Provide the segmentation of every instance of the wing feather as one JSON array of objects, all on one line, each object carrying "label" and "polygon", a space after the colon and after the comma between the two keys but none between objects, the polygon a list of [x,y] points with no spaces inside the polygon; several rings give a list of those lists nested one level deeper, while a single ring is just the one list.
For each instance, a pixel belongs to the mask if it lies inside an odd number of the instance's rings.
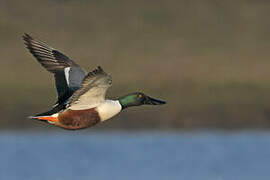
[{"label": "wing feather", "polygon": [[25,42],[26,46],[34,57],[35,57],[42,66],[50,72],[55,73],[56,73],[63,70],[64,68],[74,66],[78,66],[76,63],[69,59],[69,58],[53,48],[48,46],[47,44],[39,40],[37,40],[33,38],[29,35],[28,34],[24,34],[23,38]]},{"label": "wing feather", "polygon": [[87,74],[84,79],[81,85],[81,88],[74,92],[67,106],[67,108],[75,110],[88,109],[98,106],[100,104],[105,101],[105,97],[107,89],[111,86],[112,82],[112,77],[105,72],[104,72],[102,68],[99,65],[99,67],[92,71]]},{"label": "wing feather", "polygon": [[[36,39],[27,34],[24,34],[23,37],[24,42],[27,48],[30,52],[45,69],[50,72],[54,74],[56,87],[58,94],[58,99],[57,103],[61,103],[67,100],[80,86],[85,74],[84,70],[80,68],[77,64],[65,55],[53,48],[47,45],[46,43]],[[66,77],[65,72],[65,68],[71,68],[70,73],[68,77]]]}]

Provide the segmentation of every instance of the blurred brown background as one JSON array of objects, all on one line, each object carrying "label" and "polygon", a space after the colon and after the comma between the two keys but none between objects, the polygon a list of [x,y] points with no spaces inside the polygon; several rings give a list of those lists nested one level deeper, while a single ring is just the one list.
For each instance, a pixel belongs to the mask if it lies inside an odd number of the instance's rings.
[{"label": "blurred brown background", "polygon": [[152,96],[167,100],[168,104],[164,106],[149,106],[130,108],[112,120],[94,128],[107,129],[149,128],[156,129],[192,129],[209,128],[240,129],[247,128],[254,129],[270,127],[270,30],[270,2],[250,0],[228,1],[215,0],[191,1],[186,0],[150,1],[139,0],[135,1],[117,0],[113,1],[97,0],[93,1],[81,0],[52,0],[48,1],[26,0],[22,1],[8,0],[0,0],[0,50],[1,54],[0,69],[1,96],[0,111],[1,116],[0,127],[6,129],[20,129],[27,128],[54,129],[54,127],[38,122],[26,119],[27,116],[48,110],[55,101],[56,95],[53,76],[41,67],[25,48],[21,36],[25,32],[48,43],[73,59],[88,71],[100,65],[113,76],[113,85],[108,93],[108,97],[118,97],[134,91],[141,91]]}]

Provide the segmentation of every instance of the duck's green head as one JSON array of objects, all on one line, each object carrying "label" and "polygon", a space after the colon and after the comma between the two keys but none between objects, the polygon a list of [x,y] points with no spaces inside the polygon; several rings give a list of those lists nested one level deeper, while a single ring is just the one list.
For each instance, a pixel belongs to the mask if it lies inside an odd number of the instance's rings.
[{"label": "duck's green head", "polygon": [[144,105],[159,105],[166,104],[166,102],[161,100],[155,99],[144,94],[145,93],[136,92],[131,94],[130,94],[123,97],[119,98],[119,101],[122,107],[122,109],[132,106],[137,106]]}]

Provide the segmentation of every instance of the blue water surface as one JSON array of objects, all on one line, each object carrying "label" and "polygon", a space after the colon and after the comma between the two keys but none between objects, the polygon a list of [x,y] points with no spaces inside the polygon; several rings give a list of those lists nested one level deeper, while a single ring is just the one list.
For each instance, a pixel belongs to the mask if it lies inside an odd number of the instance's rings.
[{"label": "blue water surface", "polygon": [[76,131],[66,131],[62,133],[29,133],[7,132],[0,133],[0,179],[7,180],[80,180],[180,180],[270,180],[270,133],[264,132],[243,132],[239,133],[225,132],[214,132],[208,133],[204,132],[182,133],[145,132],[83,133]]}]

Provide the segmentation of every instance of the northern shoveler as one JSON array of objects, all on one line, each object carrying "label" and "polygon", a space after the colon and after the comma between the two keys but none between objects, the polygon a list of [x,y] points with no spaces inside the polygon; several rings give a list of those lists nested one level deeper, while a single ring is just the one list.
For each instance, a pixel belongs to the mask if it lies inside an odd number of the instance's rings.
[{"label": "northern shoveler", "polygon": [[30,52],[45,69],[54,74],[56,88],[58,95],[58,100],[50,111],[31,116],[30,118],[41,120],[66,129],[73,129],[71,130],[86,128],[94,125],[98,123],[109,119],[117,114],[124,109],[133,106],[138,106],[146,104],[149,105],[159,105],[167,103],[164,101],[152,98],[140,92],[131,93],[116,100],[105,100],[105,95],[107,90],[112,84],[112,78],[99,66],[95,69],[87,74],[85,72],[81,67],[68,57],[57,50],[49,46],[45,43],[32,37],[28,34],[24,34],[23,39]]}]

